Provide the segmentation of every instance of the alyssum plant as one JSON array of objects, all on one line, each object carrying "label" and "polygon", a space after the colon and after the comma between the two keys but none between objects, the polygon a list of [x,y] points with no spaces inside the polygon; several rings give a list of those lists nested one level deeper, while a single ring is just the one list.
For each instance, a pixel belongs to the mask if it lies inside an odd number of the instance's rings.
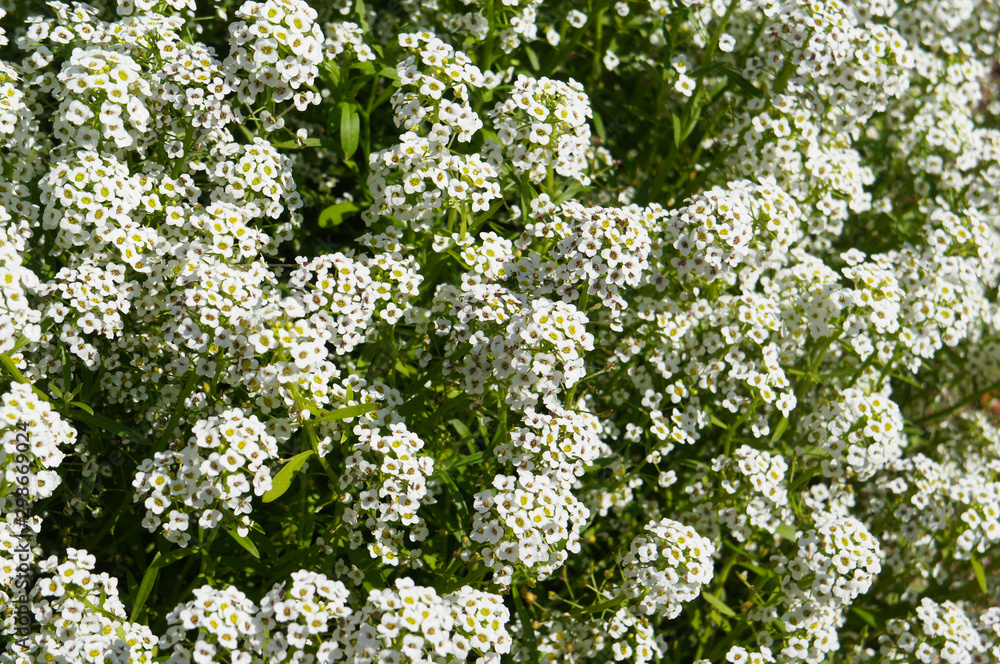
[{"label": "alyssum plant", "polygon": [[1000,388],[1000,117],[999,8],[995,0],[714,0],[437,0],[433,2],[94,0],[91,4],[5,0],[0,57],[0,501],[1,662],[10,664],[432,662],[908,662],[970,664],[1000,659],[1000,429],[993,396]]}]

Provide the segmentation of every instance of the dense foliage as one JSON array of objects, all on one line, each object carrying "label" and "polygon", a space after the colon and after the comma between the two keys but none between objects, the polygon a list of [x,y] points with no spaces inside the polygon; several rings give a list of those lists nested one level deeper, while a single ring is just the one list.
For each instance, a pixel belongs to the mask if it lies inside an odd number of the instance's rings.
[{"label": "dense foliage", "polygon": [[426,663],[431,662],[907,662],[971,664],[1000,658],[1000,317],[1000,8],[995,0],[574,0],[305,1],[94,0],[91,4],[5,0],[0,43],[0,498],[0,663]]}]

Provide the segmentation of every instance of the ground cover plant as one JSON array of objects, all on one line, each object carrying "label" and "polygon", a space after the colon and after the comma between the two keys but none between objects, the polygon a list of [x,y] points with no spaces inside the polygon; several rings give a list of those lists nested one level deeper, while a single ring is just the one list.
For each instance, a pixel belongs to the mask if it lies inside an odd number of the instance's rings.
[{"label": "ground cover plant", "polygon": [[668,662],[672,663],[855,662],[985,663],[1000,660],[1000,310],[1000,8],[994,0],[642,0],[222,1],[95,0],[89,3],[0,1],[0,325],[0,663],[152,663]]}]

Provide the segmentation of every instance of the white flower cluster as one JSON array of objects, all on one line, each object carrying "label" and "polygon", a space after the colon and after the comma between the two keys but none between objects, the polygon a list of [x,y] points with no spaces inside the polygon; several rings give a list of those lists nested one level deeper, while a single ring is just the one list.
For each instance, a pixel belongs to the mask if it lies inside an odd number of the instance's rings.
[{"label": "white flower cluster", "polygon": [[809,440],[817,442],[835,463],[830,468],[837,467],[846,454],[846,463],[861,481],[871,479],[877,472],[893,464],[902,454],[907,442],[903,429],[903,420],[898,406],[890,397],[891,391],[886,384],[881,390],[864,390],[857,387],[850,387],[841,391],[830,405],[822,406],[803,418],[803,431]]},{"label": "white flower cluster", "polygon": [[27,242],[30,237],[27,218],[14,223],[10,216],[16,209],[8,211],[13,187],[0,183],[0,225],[0,267],[4,273],[0,280],[0,352],[11,353],[22,335],[32,343],[39,341],[42,332],[39,324],[42,320],[41,313],[30,306],[27,295],[37,289],[40,283],[37,275],[23,265],[23,255],[27,248]]},{"label": "white flower cluster", "polygon": [[502,160],[499,147],[488,142],[478,153],[463,155],[450,149],[454,141],[468,143],[484,125],[469,103],[469,88],[482,88],[486,81],[482,73],[462,51],[458,51],[429,32],[400,34],[399,45],[413,54],[397,64],[401,87],[391,97],[396,125],[405,130],[399,144],[370,154],[368,187],[374,198],[373,204],[364,214],[367,223],[371,223],[380,215],[391,215],[422,230],[428,230],[442,207],[463,210],[470,205],[473,212],[489,210],[492,201],[500,196],[498,178]]},{"label": "white flower cluster", "polygon": [[[393,416],[392,408],[404,402],[400,393],[379,382],[362,394],[361,403],[376,401],[387,404],[382,409],[360,419],[352,431],[357,438],[351,454],[347,455],[345,472],[340,479],[340,490],[358,490],[357,499],[345,512],[344,521],[353,529],[350,535],[351,547],[358,547],[362,542],[361,524],[375,539],[367,545],[370,555],[388,565],[398,565],[402,561],[419,556],[421,550],[407,551],[402,543],[404,526],[410,530],[409,539],[416,542],[426,539],[429,531],[418,511],[422,504],[434,500],[428,496],[427,481],[434,471],[434,457],[420,454],[425,442],[406,427],[405,423]],[[344,502],[348,502],[355,496],[346,493]]]},{"label": "white flower cluster", "polygon": [[[933,573],[925,564],[926,557],[942,546],[952,549],[956,560],[968,560],[973,553],[986,554],[1000,539],[1000,483],[993,478],[1000,464],[1000,432],[981,415],[973,420],[973,427],[962,434],[972,439],[983,438],[988,442],[985,448],[972,451],[963,462],[952,459],[938,462],[921,453],[894,463],[893,470],[906,474],[882,481],[886,491],[904,498],[892,515],[905,525],[900,535],[926,554],[918,558],[917,569],[927,578]],[[948,533],[942,537],[934,537],[935,533]],[[933,570],[938,576],[941,570]]]},{"label": "white flower cluster", "polygon": [[[465,586],[442,597],[432,588],[418,586],[409,578],[396,579],[395,588],[370,591],[366,604],[359,610],[351,609],[349,593],[341,581],[331,581],[323,574],[302,570],[292,574],[291,588],[279,582],[264,596],[259,607],[234,586],[220,591],[206,585],[193,591],[195,598],[177,607],[167,615],[168,629],[159,641],[159,648],[171,651],[171,661],[207,664],[219,657],[241,664],[287,661],[334,661],[396,663],[430,661],[464,661],[475,653],[479,664],[498,662],[510,649],[511,639],[505,627],[510,617],[500,597]],[[193,640],[187,633],[196,630]]]},{"label": "white flower cluster", "polygon": [[344,53],[353,54],[359,62],[367,62],[375,59],[375,54],[369,45],[364,42],[364,31],[354,22],[338,22],[324,24],[325,39],[323,44],[324,56],[324,61],[328,63],[344,57]]},{"label": "white flower cluster", "polygon": [[[726,507],[719,511],[720,520],[728,526],[737,541],[746,541],[751,533],[746,523],[758,529],[774,530],[791,516],[785,483],[785,477],[788,466],[782,455],[754,449],[748,445],[742,445],[730,456],[721,455],[713,460],[712,472],[723,472],[735,466],[739,474],[723,480],[722,487],[727,493],[749,498],[745,505],[741,503],[738,507]],[[744,487],[747,482],[752,493],[748,494]]]},{"label": "white flower cluster", "polygon": [[97,558],[83,550],[68,548],[63,563],[55,555],[39,561],[37,566],[39,574],[31,591],[30,605],[35,624],[26,639],[27,649],[20,654],[18,661],[83,661],[92,662],[107,661],[152,664],[158,640],[146,625],[129,622],[126,610],[119,596],[117,579],[105,573],[93,573]]},{"label": "white flower cluster", "polygon": [[418,294],[418,289],[423,279],[418,271],[416,261],[395,252],[383,251],[373,256],[349,257],[342,253],[322,255],[311,260],[301,259],[298,268],[290,275],[290,283],[297,293],[301,293],[308,317],[303,323],[314,329],[310,335],[299,331],[293,338],[306,336],[297,343],[308,341],[318,346],[308,350],[309,361],[301,357],[302,350],[294,345],[286,347],[300,371],[322,359],[324,354],[319,342],[336,339],[335,351],[339,355],[345,354],[378,333],[379,318],[391,326],[406,315],[410,308],[410,299]]},{"label": "white flower cluster", "polygon": [[16,512],[15,503],[18,495],[31,503],[50,497],[63,480],[56,470],[62,463],[66,455],[64,450],[76,442],[77,432],[48,402],[40,399],[28,384],[14,382],[0,399],[0,425],[2,429],[0,436],[0,468],[3,472],[3,480],[12,490],[3,497],[4,512]]},{"label": "white flower cluster", "polygon": [[[540,242],[553,237],[556,243],[548,252],[556,266],[550,278],[556,286],[556,293],[565,299],[574,299],[581,285],[595,294],[608,309],[614,322],[628,305],[620,292],[638,286],[649,265],[647,260],[653,249],[648,227],[650,217],[655,215],[654,211],[631,206],[621,208],[586,207],[573,200],[556,207],[546,194],[531,202],[532,216],[538,221],[525,225],[525,237]],[[535,286],[537,292],[553,288],[548,278]],[[517,275],[530,274],[528,265],[517,265]]]},{"label": "white flower cluster", "polygon": [[[786,633],[786,643],[780,654],[789,661],[803,660],[809,664],[816,664],[839,648],[838,629],[843,621],[843,611],[858,596],[867,592],[881,569],[882,552],[878,540],[855,517],[823,512],[816,514],[816,527],[798,535],[796,556],[789,562],[779,556],[771,557],[787,574],[781,582],[784,593],[784,614],[780,616]],[[758,611],[757,619],[764,618],[767,612]]]},{"label": "white flower cluster", "polygon": [[712,541],[698,534],[693,528],[669,519],[649,522],[644,528],[650,535],[640,535],[631,541],[628,552],[619,559],[625,581],[620,591],[646,615],[658,614],[672,620],[681,613],[683,603],[691,601],[700,595],[702,587],[712,580],[714,572],[712,558],[716,550]]},{"label": "white flower cluster", "polygon": [[566,82],[546,78],[534,79],[520,74],[514,83],[510,98],[497,104],[490,113],[494,128],[508,160],[517,174],[527,173],[531,181],[540,182],[545,179],[550,168],[559,175],[572,178],[585,185],[592,181],[587,173],[595,154],[589,142],[591,134],[588,119],[592,117],[589,99],[580,83],[572,79]]},{"label": "white flower cluster", "polygon": [[256,137],[251,144],[245,145],[228,141],[218,141],[209,152],[215,164],[207,168],[210,181],[213,185],[210,189],[213,202],[229,202],[242,207],[245,214],[252,218],[264,217],[277,218],[284,210],[294,211],[302,207],[301,197],[296,193],[296,185],[291,174],[291,160],[262,138]]},{"label": "white flower cluster", "polygon": [[879,638],[880,646],[879,651],[880,661],[889,662],[924,663],[942,661],[952,664],[984,664],[997,654],[995,629],[1000,622],[996,607],[979,616],[967,612],[973,609],[964,602],[957,604],[949,600],[939,603],[928,597],[924,597],[915,611],[917,620],[894,618],[887,622],[885,635]]},{"label": "white flower cluster", "polygon": [[662,249],[658,247],[657,254],[670,255],[669,263],[681,279],[698,278],[710,283],[722,277],[733,283],[736,270],[743,265],[754,267],[785,262],[787,253],[802,237],[800,226],[801,212],[795,200],[779,187],[773,178],[762,178],[759,184],[745,180],[730,182],[724,187],[716,187],[702,194],[697,194],[663,220]]},{"label": "white flower cluster", "polygon": [[352,610],[348,605],[349,592],[342,582],[329,580],[325,575],[301,569],[291,575],[292,583],[291,588],[285,588],[283,584],[276,584],[260,602],[260,612],[256,615],[269,637],[262,653],[265,662],[305,659],[312,656],[306,649],[319,639],[320,643],[315,655],[319,661],[326,662],[338,660],[342,654],[341,645],[335,640],[324,640],[317,638],[337,628],[341,621],[351,616]]},{"label": "white flower cluster", "polygon": [[[37,168],[37,160],[33,158],[33,152],[41,148],[43,143],[38,134],[38,122],[22,88],[23,78],[30,70],[30,66],[15,67],[5,62],[0,61],[0,144],[3,148],[3,164],[6,172],[4,178],[0,178],[0,185],[5,190],[12,185],[5,180],[9,177],[11,183],[17,183],[21,186],[35,175]],[[4,208],[8,205],[7,196],[2,196]],[[0,18],[6,15],[6,10],[0,9]],[[0,34],[0,40],[6,43],[6,37]],[[21,194],[21,198],[28,199],[27,195]]]},{"label": "white flower cluster", "polygon": [[353,614],[342,629],[345,655],[349,661],[375,661],[399,664],[432,661],[446,662],[471,660],[479,664],[499,663],[500,656],[509,652],[512,640],[506,628],[510,614],[499,596],[465,586],[454,592],[440,597],[433,588],[418,586],[409,578],[396,579],[395,589],[372,590],[363,609]]},{"label": "white flower cluster", "polygon": [[54,125],[55,134],[88,150],[104,150],[136,148],[137,137],[149,133],[151,116],[146,104],[151,92],[150,82],[144,77],[141,66],[129,55],[96,46],[85,48],[77,48],[58,74],[58,80],[64,91]]},{"label": "white flower cluster", "polygon": [[[218,528],[225,515],[219,508],[239,521],[241,534],[245,535],[250,523],[251,495],[262,496],[271,486],[271,474],[266,462],[278,457],[277,442],[255,415],[246,416],[240,408],[234,408],[198,422],[192,429],[192,437],[183,449],[157,452],[153,459],[146,459],[138,466],[133,485],[135,489],[134,502],[142,501],[147,510],[142,526],[154,533],[161,525],[164,538],[186,548],[192,536],[188,531],[191,515],[198,515],[198,526],[205,529]],[[164,513],[169,520],[164,522]]]},{"label": "white flower cluster", "polygon": [[496,381],[507,388],[506,403],[519,410],[538,404],[539,397],[554,399],[561,386],[571,386],[584,376],[582,355],[593,348],[593,335],[586,331],[587,317],[572,304],[525,295],[496,284],[482,283],[477,274],[466,274],[462,290],[446,283],[437,291],[432,312],[447,313],[434,321],[436,334],[448,336],[451,349],[468,348],[465,362],[446,365],[446,372],[457,371],[463,376],[466,393],[481,396],[488,384]]},{"label": "white flower cluster", "polygon": [[319,72],[318,65],[322,62],[324,37],[321,27],[316,21],[317,12],[303,0],[267,0],[262,3],[246,2],[236,11],[236,16],[244,20],[230,24],[230,39],[232,50],[226,62],[228,68],[237,67],[248,73],[245,79],[234,79],[231,83],[246,103],[253,103],[261,92],[267,89],[272,100],[278,103],[293,99],[296,107],[302,110],[321,101],[320,95],[312,90],[300,90],[312,85]]},{"label": "white flower cluster", "polygon": [[[168,630],[159,638],[158,645],[160,652],[171,652],[171,661],[183,664],[193,661],[202,664],[214,661],[217,654],[237,664],[249,664],[254,661],[253,654],[261,651],[266,636],[263,622],[258,616],[259,609],[244,593],[232,586],[219,590],[207,585],[192,590],[193,599],[178,605],[166,615]],[[192,645],[186,641],[189,630],[197,630],[197,637]]]},{"label": "white flower cluster", "polygon": [[[42,519],[38,516],[30,516],[22,520],[23,513],[18,511],[16,504],[9,508],[5,506],[3,517],[0,521],[0,608],[0,622],[5,634],[13,635],[17,634],[19,620],[28,620],[32,617],[28,614],[22,618],[18,616],[18,606],[25,606],[21,613],[28,609],[23,600],[32,589],[30,576],[40,551],[37,547],[36,538],[41,529]],[[0,652],[0,662],[7,664],[8,656],[6,652]]]},{"label": "white flower cluster", "polygon": [[493,478],[493,487],[475,494],[474,513],[470,539],[485,545],[481,550],[485,563],[493,568],[495,583],[510,584],[516,565],[530,569],[539,578],[545,578],[564,563],[568,556],[567,552],[575,553],[580,551],[580,530],[589,517],[589,511],[569,490],[546,475],[520,470],[517,476],[498,475]]}]

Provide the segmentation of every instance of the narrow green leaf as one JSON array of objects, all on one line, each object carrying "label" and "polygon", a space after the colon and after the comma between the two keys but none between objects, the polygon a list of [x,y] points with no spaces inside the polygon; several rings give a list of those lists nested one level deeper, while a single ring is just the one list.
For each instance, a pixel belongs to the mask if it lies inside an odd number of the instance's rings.
[{"label": "narrow green leaf", "polygon": [[399,74],[395,68],[387,66],[382,66],[379,71],[380,76],[394,80],[398,81],[400,78]]},{"label": "narrow green leaf", "polygon": [[714,595],[704,591],[702,591],[702,595],[708,603],[721,613],[729,617],[736,617],[736,613],[719,598]]},{"label": "narrow green leaf", "polygon": [[234,527],[226,528],[226,532],[238,543],[257,559],[261,559],[259,553],[255,545],[249,539],[238,534],[238,533]]},{"label": "narrow green leaf", "polygon": [[537,54],[529,46],[525,45],[524,48],[526,54],[533,70],[537,72],[541,69],[539,60]]},{"label": "narrow green leaf", "polygon": [[739,72],[731,68],[723,67],[722,70],[730,81],[740,88],[743,92],[748,94],[753,97],[762,97],[763,93],[748,80]]},{"label": "narrow green leaf", "polygon": [[73,410],[63,414],[71,419],[102,428],[108,431],[146,445],[153,445],[150,440],[138,432],[115,421],[100,415],[88,413],[81,410]]},{"label": "narrow green leaf", "polygon": [[311,137],[304,140],[304,145],[295,140],[278,142],[274,142],[271,144],[273,148],[286,150],[293,149],[300,149],[310,147],[317,147],[322,145],[322,139],[314,137]]},{"label": "narrow green leaf", "polygon": [[352,102],[340,102],[341,114],[340,121],[341,145],[344,151],[344,155],[347,159],[352,156],[358,148],[360,136],[360,121],[356,104]]},{"label": "narrow green leaf", "polygon": [[167,554],[162,557],[159,567],[165,567],[196,552],[197,548],[188,548],[186,549],[176,549],[167,553]]},{"label": "narrow green leaf", "polygon": [[452,503],[455,507],[458,519],[458,523],[455,530],[461,533],[463,524],[467,523],[469,520],[468,508],[464,500],[460,491],[449,473],[445,472],[438,475],[441,479],[448,493]]},{"label": "narrow green leaf", "polygon": [[594,110],[592,119],[593,119],[595,128],[597,135],[601,138],[602,143],[606,143],[606,130],[601,115]]},{"label": "narrow green leaf", "polygon": [[786,524],[782,523],[776,528],[775,532],[783,538],[793,542],[797,540],[796,529]]},{"label": "narrow green leaf", "polygon": [[378,409],[379,403],[370,403],[346,407],[324,414],[315,421],[319,422],[328,421],[334,421],[356,417],[373,411]]},{"label": "narrow green leaf", "polygon": [[970,557],[974,572],[980,588],[984,594],[988,593],[987,581],[984,569],[982,564],[973,553]]},{"label": "narrow green leaf", "polygon": [[519,588],[512,588],[511,593],[521,625],[523,634],[528,647],[529,655],[529,661],[533,664],[538,664],[539,660],[538,648],[536,635],[530,617],[520,597]]},{"label": "narrow green leaf", "polygon": [[159,550],[144,575],[134,599],[131,617],[131,622],[137,622],[142,613],[146,601],[151,591],[159,573],[159,570],[162,565],[161,558],[161,554]]},{"label": "narrow green leaf", "polygon": [[452,426],[462,439],[468,438],[472,436],[472,433],[464,423],[457,419],[451,419],[447,421]]},{"label": "narrow green leaf", "polygon": [[322,228],[339,226],[342,223],[347,215],[360,209],[358,205],[351,201],[345,201],[326,207],[320,214],[318,221],[318,225]]},{"label": "narrow green leaf", "polygon": [[272,481],[272,487],[262,497],[262,502],[267,503],[272,502],[284,494],[290,486],[292,479],[313,452],[312,450],[307,450],[290,459],[278,472],[274,477]]},{"label": "narrow green leaf", "polygon": [[874,615],[870,612],[864,609],[852,605],[851,610],[860,617],[868,624],[875,629],[881,629]]},{"label": "narrow green leaf", "polygon": [[70,404],[75,406],[83,410],[90,415],[94,415],[93,409],[88,405],[82,402],[78,401],[71,401]]},{"label": "narrow green leaf", "polygon": [[771,440],[771,445],[773,445],[779,441],[786,430],[788,426],[789,422],[788,417],[783,417],[776,426],[773,434]]},{"label": "narrow green leaf", "polygon": [[675,147],[679,147],[682,131],[682,127],[680,118],[676,114],[671,114],[672,121],[673,127],[673,138]]},{"label": "narrow green leaf", "polygon": [[801,473],[793,480],[789,486],[789,491],[795,491],[804,485],[820,472],[820,467],[814,467],[808,469]]}]

